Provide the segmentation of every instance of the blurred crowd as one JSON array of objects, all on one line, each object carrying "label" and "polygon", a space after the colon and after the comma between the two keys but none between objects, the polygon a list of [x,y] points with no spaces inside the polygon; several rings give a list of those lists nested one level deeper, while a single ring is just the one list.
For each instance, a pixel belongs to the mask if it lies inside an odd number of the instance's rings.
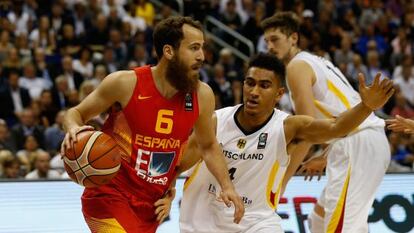
[{"label": "blurred crowd", "polygon": [[[152,30],[159,21],[172,15],[174,10],[178,10],[177,1],[161,1],[164,5],[160,7],[147,0],[2,0],[0,4],[0,172],[1,178],[23,178],[32,179],[45,178],[58,179],[66,177],[58,151],[63,137],[62,120],[65,110],[76,105],[95,89],[108,73],[147,64],[155,64],[157,60],[152,45]],[[277,0],[184,0],[184,13],[203,22],[207,16],[212,16],[252,41],[257,52],[266,52],[260,21],[278,11],[289,10],[296,12],[301,20],[300,45],[302,49],[310,51],[334,62],[342,71],[353,85],[357,87],[356,73],[363,72],[369,84],[378,71],[394,80],[397,91],[393,98],[378,114],[384,118],[399,115],[414,119],[414,67],[413,63],[414,41],[414,2],[407,0],[317,0],[299,1]],[[201,80],[209,84],[215,93],[217,108],[241,103],[243,78],[246,62],[235,57],[230,49],[220,47],[207,37],[204,50],[206,61],[200,73]],[[408,172],[413,170],[414,154],[414,136],[389,133],[389,140],[392,150],[392,160],[389,172]],[[246,51],[238,41],[217,29],[217,35],[236,48]],[[98,130],[106,117],[104,113],[89,122]],[[289,112],[293,112],[286,94],[278,107]]]}]

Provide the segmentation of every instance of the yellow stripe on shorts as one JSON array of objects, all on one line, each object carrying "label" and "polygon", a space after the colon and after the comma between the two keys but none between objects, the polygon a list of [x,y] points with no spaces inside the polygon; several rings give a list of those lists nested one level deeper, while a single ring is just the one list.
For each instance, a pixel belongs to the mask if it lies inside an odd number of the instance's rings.
[{"label": "yellow stripe on shorts", "polygon": [[85,217],[85,219],[92,233],[123,233],[127,232],[124,229],[115,218],[100,219],[91,217]]},{"label": "yellow stripe on shorts", "polygon": [[348,187],[350,178],[351,170],[351,166],[349,165],[347,173],[347,176],[344,183],[341,194],[339,198],[333,214],[329,222],[327,229],[327,233],[335,233],[338,227],[339,221],[340,223],[341,216],[344,210]]}]

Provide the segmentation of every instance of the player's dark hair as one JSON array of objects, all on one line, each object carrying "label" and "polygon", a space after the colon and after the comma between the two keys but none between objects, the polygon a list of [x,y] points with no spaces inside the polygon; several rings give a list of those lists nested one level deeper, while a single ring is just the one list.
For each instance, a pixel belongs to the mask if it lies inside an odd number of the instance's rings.
[{"label": "player's dark hair", "polygon": [[182,26],[186,24],[203,31],[202,26],[200,22],[193,19],[191,17],[173,16],[161,21],[157,25],[154,30],[153,37],[154,45],[156,53],[159,59],[163,56],[163,47],[166,45],[171,45],[174,49],[178,49],[182,40],[184,37]]},{"label": "player's dark hair", "polygon": [[287,11],[289,12],[279,12],[270,17],[267,18],[262,21],[261,24],[262,29],[265,31],[269,29],[278,29],[284,34],[288,36],[289,36],[293,33],[299,33],[300,26],[299,19],[295,13],[293,12]]},{"label": "player's dark hair", "polygon": [[282,85],[284,86],[285,84],[285,79],[286,71],[284,63],[274,55],[273,54],[265,53],[260,53],[250,59],[249,63],[248,68],[255,67],[265,69],[273,72],[277,78],[279,78]]}]

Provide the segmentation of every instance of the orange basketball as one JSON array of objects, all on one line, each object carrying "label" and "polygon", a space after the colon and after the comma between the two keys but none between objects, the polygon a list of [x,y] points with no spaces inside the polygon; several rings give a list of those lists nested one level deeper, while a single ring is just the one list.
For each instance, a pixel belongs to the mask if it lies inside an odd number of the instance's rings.
[{"label": "orange basketball", "polygon": [[84,131],[77,134],[77,142],[73,144],[71,149],[66,150],[64,158],[64,167],[71,179],[75,182],[86,187],[96,187],[108,183],[117,173],[120,168],[121,158],[121,152],[115,141],[108,135],[99,131]]}]

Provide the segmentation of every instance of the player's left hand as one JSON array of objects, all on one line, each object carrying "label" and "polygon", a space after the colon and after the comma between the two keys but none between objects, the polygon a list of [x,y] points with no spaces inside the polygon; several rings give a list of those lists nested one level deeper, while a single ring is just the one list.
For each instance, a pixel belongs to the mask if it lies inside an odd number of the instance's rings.
[{"label": "player's left hand", "polygon": [[235,208],[234,217],[234,223],[236,223],[238,224],[241,220],[244,214],[245,209],[241,198],[237,193],[234,188],[230,188],[226,189],[223,189],[221,193],[220,194],[220,198],[223,200],[227,207],[231,207],[231,203],[233,203]]},{"label": "player's left hand", "polygon": [[395,119],[392,119],[386,120],[387,126],[388,124],[388,129],[389,129],[395,132],[403,132],[409,134],[414,134],[414,120],[408,119],[397,115]]},{"label": "player's left hand", "polygon": [[382,107],[389,99],[393,95],[395,91],[393,87],[393,83],[389,78],[385,78],[380,81],[381,73],[377,73],[371,86],[367,87],[365,83],[365,77],[361,72],[358,76],[359,82],[359,91],[362,101],[362,103],[373,111],[378,109]]},{"label": "player's left hand", "polygon": [[311,181],[314,175],[318,175],[318,181],[319,181],[322,175],[327,163],[326,157],[322,156],[318,156],[320,157],[313,158],[303,163],[301,168],[299,169],[298,173],[301,174],[305,174],[304,180],[306,181],[307,180]]},{"label": "player's left hand", "polygon": [[168,192],[163,197],[154,203],[155,209],[156,207],[155,213],[157,216],[157,221],[160,223],[162,223],[166,217],[168,217],[169,214],[171,209],[172,203],[173,199],[174,200],[176,192],[176,188],[172,188],[168,190]]}]

